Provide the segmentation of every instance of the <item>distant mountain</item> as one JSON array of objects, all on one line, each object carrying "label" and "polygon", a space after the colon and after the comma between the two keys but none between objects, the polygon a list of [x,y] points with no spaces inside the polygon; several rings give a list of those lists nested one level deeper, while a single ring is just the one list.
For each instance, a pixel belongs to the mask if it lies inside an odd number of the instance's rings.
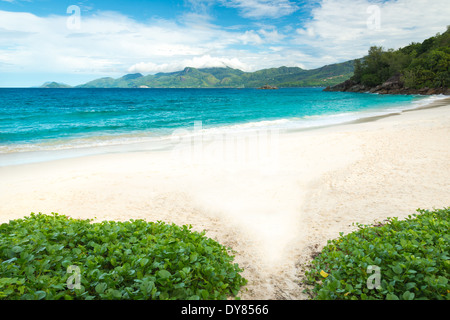
[{"label": "distant mountain", "polygon": [[132,80],[137,79],[142,77],[144,76],[140,73],[135,73],[133,74],[129,74],[122,77],[120,79],[125,81],[130,80]]},{"label": "distant mountain", "polygon": [[342,63],[329,65],[316,69],[310,70],[306,70],[296,67],[283,67],[266,69],[253,72],[245,72],[237,69],[229,68],[198,68],[187,67],[181,71],[143,76],[141,73],[129,74],[116,79],[109,77],[100,78],[78,86],[76,88],[257,88],[266,85],[281,87],[305,87],[318,86],[322,87],[331,86],[346,80],[353,76],[354,64],[353,60]]},{"label": "distant mountain", "polygon": [[40,88],[71,88],[71,86],[66,84],[54,82],[47,82],[40,86]]}]

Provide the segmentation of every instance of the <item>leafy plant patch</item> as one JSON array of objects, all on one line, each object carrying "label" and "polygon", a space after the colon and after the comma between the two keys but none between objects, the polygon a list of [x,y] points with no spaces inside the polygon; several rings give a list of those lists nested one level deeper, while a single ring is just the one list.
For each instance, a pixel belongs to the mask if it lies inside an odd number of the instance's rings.
[{"label": "leafy plant patch", "polygon": [[201,233],[191,231],[192,226],[183,226],[171,225],[161,222],[146,222],[142,220],[132,220],[125,222],[106,221],[92,224],[92,220],[78,220],[54,213],[50,215],[32,213],[29,217],[11,221],[0,226],[0,299],[47,299],[51,300],[66,299],[195,299],[225,299],[231,296],[237,296],[240,289],[248,281],[239,274],[243,270],[234,262],[232,251]]},{"label": "leafy plant patch", "polygon": [[306,283],[313,286],[309,291],[313,299],[323,300],[328,299],[356,300],[363,299],[411,300],[416,299],[450,300],[450,286],[449,282],[450,266],[450,235],[449,231],[450,221],[450,207],[439,210],[430,211],[418,209],[419,214],[415,214],[402,221],[395,218],[388,218],[387,223],[374,226],[357,224],[358,230],[345,236],[341,233],[339,238],[329,241],[320,254],[313,260],[310,268],[306,273]]}]

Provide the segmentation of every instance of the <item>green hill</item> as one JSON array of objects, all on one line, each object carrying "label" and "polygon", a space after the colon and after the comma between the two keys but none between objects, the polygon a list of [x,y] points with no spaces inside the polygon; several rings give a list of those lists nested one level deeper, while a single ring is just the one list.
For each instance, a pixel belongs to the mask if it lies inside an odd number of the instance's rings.
[{"label": "green hill", "polygon": [[388,93],[393,93],[408,94],[412,93],[437,94],[441,93],[449,94],[450,80],[450,25],[445,32],[429,38],[420,43],[413,43],[397,50],[390,49],[386,51],[382,47],[372,46],[369,51],[367,56],[361,59],[355,60],[354,70],[354,74],[349,80],[330,88],[325,89],[328,91],[340,91]]},{"label": "green hill", "polygon": [[139,73],[135,74],[129,74],[117,79],[115,79],[110,77],[106,77],[94,80],[82,85],[76,87],[83,88],[103,88],[122,87],[124,88],[133,87],[133,83],[139,79],[143,77],[143,75]]},{"label": "green hill", "polygon": [[353,61],[349,61],[344,63],[334,64],[311,70],[306,70],[296,67],[284,67],[265,69],[254,72],[245,72],[237,69],[229,68],[198,68],[187,67],[181,71],[144,76],[139,73],[126,75],[120,78],[116,79],[108,77],[94,80],[82,85],[76,87],[81,88],[189,88],[257,88],[266,85],[281,87],[299,87],[316,86],[323,87],[336,84],[348,79],[353,75]]}]

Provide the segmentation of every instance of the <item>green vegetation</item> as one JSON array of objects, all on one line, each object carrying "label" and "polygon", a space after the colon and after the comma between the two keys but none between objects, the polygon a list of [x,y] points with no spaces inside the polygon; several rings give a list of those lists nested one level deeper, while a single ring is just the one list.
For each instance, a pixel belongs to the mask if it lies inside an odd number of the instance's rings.
[{"label": "green vegetation", "polygon": [[381,47],[374,46],[370,48],[367,56],[361,59],[355,61],[354,76],[350,79],[355,82],[370,87],[374,87],[383,83],[393,76],[400,75],[405,87],[416,89],[427,87],[432,88],[450,87],[450,27],[447,27],[447,31],[425,40],[421,43],[413,43],[408,46],[394,51],[390,48],[387,52]]},{"label": "green vegetation", "polygon": [[[24,219],[14,220],[0,226],[0,299],[145,299],[223,299],[237,295],[240,288],[247,282],[240,274],[241,270],[238,265],[232,263],[234,257],[229,249],[206,237],[201,233],[191,231],[191,226],[180,226],[134,220],[123,222],[106,221],[92,224],[92,220],[76,220],[63,215],[32,214]],[[77,285],[75,268],[79,268],[79,288],[75,287],[70,288],[70,284]]]},{"label": "green vegetation", "polygon": [[[393,300],[397,299],[406,300],[419,299],[450,300],[450,286],[449,282],[450,270],[450,231],[450,208],[434,211],[418,210],[419,214],[415,214],[402,221],[395,218],[389,218],[387,223],[370,226],[358,225],[359,230],[345,236],[341,233],[339,238],[328,242],[320,254],[312,262],[311,268],[306,274],[306,282],[314,287],[310,292],[314,299],[323,300],[327,299],[336,300],[382,299]],[[368,266],[379,266],[380,288],[368,288],[369,277],[373,275]]]},{"label": "green vegetation", "polygon": [[245,72],[237,69],[227,68],[203,68],[199,69],[188,67],[181,71],[169,73],[159,73],[154,75],[130,74],[117,79],[109,78],[103,78],[91,81],[77,87],[82,88],[137,88],[141,87],[156,88],[258,88],[264,85],[268,85],[280,87],[306,87],[317,86],[321,87],[334,85],[350,78],[353,74],[353,61],[325,66],[314,70],[306,70],[296,67],[285,67],[265,69],[254,72]]}]

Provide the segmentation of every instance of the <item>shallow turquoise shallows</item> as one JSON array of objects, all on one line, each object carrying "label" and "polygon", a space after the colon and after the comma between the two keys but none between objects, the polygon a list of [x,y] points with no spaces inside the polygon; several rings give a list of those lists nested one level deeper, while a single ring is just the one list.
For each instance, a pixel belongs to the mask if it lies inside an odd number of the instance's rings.
[{"label": "shallow turquoise shallows", "polygon": [[201,123],[203,132],[222,132],[274,127],[281,130],[296,130],[319,126],[337,124],[367,117],[395,112],[416,107],[432,99],[419,96],[363,94],[359,93],[323,92],[323,88],[290,88],[275,90],[241,89],[5,89],[0,89],[0,155],[34,151],[46,151],[126,144],[170,136],[177,129],[193,129],[195,123]]}]

